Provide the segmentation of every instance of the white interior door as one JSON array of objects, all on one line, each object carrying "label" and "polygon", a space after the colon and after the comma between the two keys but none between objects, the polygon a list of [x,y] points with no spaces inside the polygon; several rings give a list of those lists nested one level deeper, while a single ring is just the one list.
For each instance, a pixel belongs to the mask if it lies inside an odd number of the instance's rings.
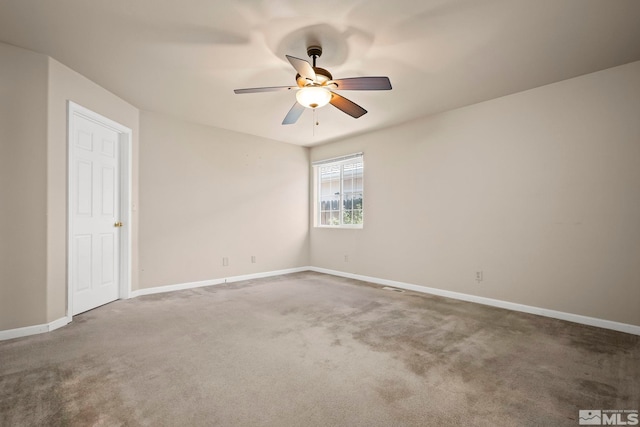
[{"label": "white interior door", "polygon": [[119,132],[98,122],[80,115],[73,115],[70,119],[71,142],[70,147],[70,247],[71,314],[75,315],[115,300],[119,298],[120,262],[120,207]]}]

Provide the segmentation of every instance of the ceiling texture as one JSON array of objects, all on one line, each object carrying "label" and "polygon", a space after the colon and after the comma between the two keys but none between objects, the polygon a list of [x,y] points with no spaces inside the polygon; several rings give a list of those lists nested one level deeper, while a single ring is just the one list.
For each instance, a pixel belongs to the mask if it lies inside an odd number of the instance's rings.
[{"label": "ceiling texture", "polygon": [[[140,109],[167,114],[188,121],[305,146],[311,146],[400,124],[417,118],[495,98],[634,61],[640,60],[640,0],[181,0],[0,0],[0,41],[51,56]],[[328,105],[315,111],[307,110],[295,125],[280,124],[295,101],[295,94],[287,91],[235,95],[234,88],[295,85],[295,72],[284,54],[306,59],[307,44],[320,44],[324,51],[317,65],[328,69],[334,77],[389,76],[393,91],[342,91],[338,92],[369,111],[357,120]]]}]

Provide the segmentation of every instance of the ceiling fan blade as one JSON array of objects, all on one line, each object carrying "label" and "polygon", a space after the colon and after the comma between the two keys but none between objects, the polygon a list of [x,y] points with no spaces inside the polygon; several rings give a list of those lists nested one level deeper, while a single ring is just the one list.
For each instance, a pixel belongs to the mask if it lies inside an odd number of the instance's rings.
[{"label": "ceiling fan blade", "polygon": [[289,90],[298,89],[298,86],[279,86],[275,87],[262,87],[256,88],[234,89],[234,93],[238,94],[255,93],[266,92],[281,91],[285,91]]},{"label": "ceiling fan blade", "polygon": [[334,80],[332,81],[337,84],[337,90],[388,90],[392,89],[390,81],[388,77],[356,77],[354,78],[347,78]]},{"label": "ceiling fan blade", "polygon": [[316,74],[311,65],[308,61],[287,55],[286,57],[299,74],[303,77],[312,81],[316,81]]},{"label": "ceiling fan blade", "polygon": [[297,102],[296,102],[287,114],[284,119],[282,123],[284,125],[294,124],[299,118],[301,116],[305,109],[305,107]]},{"label": "ceiling fan blade", "polygon": [[333,106],[348,114],[355,118],[358,118],[367,113],[365,109],[344,97],[333,92],[330,102]]}]

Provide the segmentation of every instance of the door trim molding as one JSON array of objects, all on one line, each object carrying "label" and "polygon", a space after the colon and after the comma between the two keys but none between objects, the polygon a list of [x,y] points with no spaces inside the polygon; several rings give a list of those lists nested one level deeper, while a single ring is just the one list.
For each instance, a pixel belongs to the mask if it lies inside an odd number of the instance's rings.
[{"label": "door trim molding", "polygon": [[131,262],[132,256],[132,146],[132,129],[97,113],[68,99],[67,104],[67,252],[67,296],[66,319],[70,322],[72,318],[72,305],[73,301],[72,282],[73,261],[72,252],[72,199],[72,166],[73,120],[75,116],[82,117],[118,132],[120,153],[119,163],[120,185],[120,217],[125,226],[120,229],[120,266],[119,299],[129,299],[131,292],[132,268]]}]

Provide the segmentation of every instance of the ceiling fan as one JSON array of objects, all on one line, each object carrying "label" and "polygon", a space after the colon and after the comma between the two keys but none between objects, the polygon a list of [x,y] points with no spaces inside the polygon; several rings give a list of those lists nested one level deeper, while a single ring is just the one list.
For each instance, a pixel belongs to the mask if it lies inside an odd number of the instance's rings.
[{"label": "ceiling fan", "polygon": [[329,103],[350,116],[358,118],[367,113],[365,109],[333,91],[338,90],[388,90],[392,89],[389,77],[359,77],[339,79],[334,80],[330,72],[325,69],[316,66],[316,59],[322,55],[322,48],[318,46],[308,46],[307,53],[314,65],[305,60],[286,55],[286,57],[297,72],[296,78],[297,86],[283,86],[235,89],[235,94],[240,94],[290,90],[297,89],[296,96],[297,101],[286,115],[282,123],[283,125],[294,124],[307,107],[313,109],[324,106]]}]

